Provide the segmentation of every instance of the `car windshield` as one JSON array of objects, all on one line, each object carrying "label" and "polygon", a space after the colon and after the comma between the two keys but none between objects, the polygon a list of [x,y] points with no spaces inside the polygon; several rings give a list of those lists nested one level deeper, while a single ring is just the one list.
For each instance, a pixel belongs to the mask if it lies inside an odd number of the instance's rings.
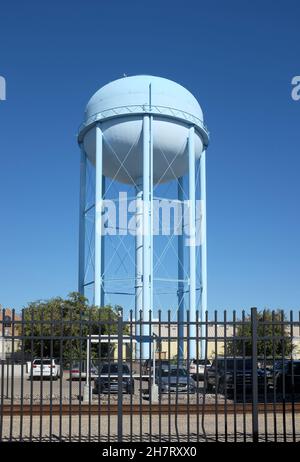
[{"label": "car windshield", "polygon": [[[118,374],[118,364],[106,364],[105,366],[104,364],[101,370],[101,374]],[[128,366],[124,365],[123,364],[122,370],[122,374],[130,374],[130,372]]]},{"label": "car windshield", "polygon": [[231,359],[219,359],[216,361],[214,361],[214,367],[217,367],[225,369],[225,367],[229,370],[235,370],[233,369],[240,370],[251,370],[252,368],[252,360],[250,359],[233,359],[229,358]]},{"label": "car windshield", "polygon": [[[72,369],[76,370],[76,369],[80,370],[79,369],[82,371],[85,371],[86,369],[86,362],[84,361],[80,362],[82,363],[78,362],[73,362],[72,365]],[[95,366],[92,362],[90,365],[90,370],[95,369],[97,368]]]},{"label": "car windshield", "polygon": [[193,364],[200,365],[209,365],[210,363],[210,361],[209,360],[201,359],[195,359],[194,361],[193,359]]},{"label": "car windshield", "polygon": [[37,365],[41,365],[41,364],[45,365],[49,365],[51,364],[51,360],[47,359],[43,359],[45,360],[35,360],[34,359],[33,364]]},{"label": "car windshield", "polygon": [[[167,366],[169,365],[169,361],[167,360],[162,360],[156,359],[155,364],[156,362],[156,366]],[[150,365],[153,366],[153,361],[152,359],[150,360],[146,360],[145,364],[148,368]]]},{"label": "car windshield", "polygon": [[[164,377],[169,377],[167,376],[176,377],[178,376],[185,377],[187,376],[187,372],[185,369],[181,368],[177,369],[178,368],[170,368],[172,369],[167,368],[163,368],[162,370],[161,368],[161,376]],[[158,370],[158,374],[160,374],[160,370]]]}]

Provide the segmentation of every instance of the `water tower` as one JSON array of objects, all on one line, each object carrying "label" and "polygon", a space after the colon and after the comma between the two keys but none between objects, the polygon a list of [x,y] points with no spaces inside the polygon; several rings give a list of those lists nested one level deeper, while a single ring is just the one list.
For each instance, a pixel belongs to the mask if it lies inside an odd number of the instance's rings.
[{"label": "water tower", "polygon": [[[206,231],[205,151],[209,141],[209,135],[203,121],[203,114],[200,106],[192,94],[182,86],[168,79],[145,75],[139,75],[119,79],[109,83],[97,91],[87,103],[84,121],[79,130],[78,140],[81,150],[80,208],[79,259],[79,292],[84,294],[88,286],[93,288],[93,302],[99,306],[104,305],[106,293],[127,293],[120,278],[107,278],[105,274],[106,268],[105,257],[107,253],[106,238],[103,231],[104,199],[108,189],[106,181],[124,188],[132,187],[136,201],[135,218],[139,231],[135,234],[133,255],[129,259],[134,261],[134,275],[130,275],[134,300],[135,315],[138,321],[141,312],[144,323],[149,320],[149,312],[155,311],[155,296],[160,293],[156,288],[157,283],[173,285],[176,289],[176,307],[180,320],[185,319],[185,310],[189,310],[191,322],[195,322],[197,311],[201,312],[202,320],[207,309]],[[181,233],[171,230],[172,239],[176,236],[175,256],[169,258],[169,269],[176,270],[176,277],[157,277],[155,258],[160,259],[163,251],[155,252],[153,230],[154,216],[155,188],[170,184],[176,193],[175,202],[179,204]],[[87,164],[94,170],[93,201],[87,204]],[[90,212],[93,216],[92,225],[93,242],[87,243],[87,217]],[[197,216],[200,223],[201,237],[201,249],[192,243],[197,231]],[[149,343],[142,341],[140,354],[146,359],[149,355]],[[92,277],[87,278],[88,248],[90,253],[89,260],[92,264]],[[195,341],[190,343],[190,356],[195,358],[196,350]],[[146,338],[150,329],[145,325],[140,338]],[[179,332],[180,340],[180,351],[183,351],[183,333],[182,328]],[[190,335],[195,338],[195,324],[190,328]],[[188,204],[188,213],[184,212],[183,202]],[[188,235],[190,243],[187,247],[184,232]],[[199,186],[198,200],[196,184],[198,180]],[[118,281],[113,287],[112,280]],[[200,269],[197,276],[197,263]],[[121,305],[124,306],[125,295]]]}]

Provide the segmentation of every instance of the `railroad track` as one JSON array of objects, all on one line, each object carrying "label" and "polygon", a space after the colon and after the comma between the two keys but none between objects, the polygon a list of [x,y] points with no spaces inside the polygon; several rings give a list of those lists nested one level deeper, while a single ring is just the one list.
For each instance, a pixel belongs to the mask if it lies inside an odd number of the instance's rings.
[{"label": "railroad track", "polygon": [[[187,415],[195,415],[204,413],[205,415],[214,414],[240,414],[252,412],[252,404],[248,403],[244,404],[240,403],[232,404],[204,404],[178,404],[177,407],[174,403],[168,404],[163,404],[141,404],[123,404],[123,415],[138,415],[142,414],[147,415],[166,415],[170,414]],[[118,415],[118,404],[90,404],[55,404],[13,405],[5,404],[0,407],[0,415],[7,416],[28,416],[53,415],[57,416],[74,415]],[[293,412],[300,413],[300,403],[285,403],[266,403],[258,403],[258,413],[272,413],[275,411],[277,413],[284,412],[289,413]]]}]

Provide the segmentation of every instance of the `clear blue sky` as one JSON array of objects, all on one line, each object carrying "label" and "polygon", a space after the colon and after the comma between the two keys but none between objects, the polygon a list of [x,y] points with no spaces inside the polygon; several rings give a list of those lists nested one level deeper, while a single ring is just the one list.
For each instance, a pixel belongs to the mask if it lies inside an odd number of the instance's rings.
[{"label": "clear blue sky", "polygon": [[0,13],[0,74],[7,79],[7,101],[0,103],[0,212],[0,304],[19,309],[29,301],[59,295],[64,296],[77,287],[79,156],[76,135],[87,99],[102,85],[121,76],[146,73],[170,78],[187,87],[200,100],[211,134],[211,142],[207,155],[209,309],[247,309],[251,306],[292,309],[300,308],[300,218],[299,209],[300,187],[300,102],[291,100],[291,78],[300,74],[300,1],[242,0],[183,1],[171,0],[51,1],[10,1],[2,2]]}]

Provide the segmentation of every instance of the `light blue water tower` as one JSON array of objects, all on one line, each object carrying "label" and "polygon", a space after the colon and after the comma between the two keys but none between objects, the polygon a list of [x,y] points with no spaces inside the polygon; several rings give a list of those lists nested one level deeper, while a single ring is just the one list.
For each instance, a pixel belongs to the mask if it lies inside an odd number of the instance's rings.
[{"label": "light blue water tower", "polygon": [[[91,97],[86,108],[84,121],[79,130],[78,140],[81,150],[80,210],[79,256],[79,292],[83,294],[88,284],[93,284],[94,303],[99,306],[103,305],[105,296],[104,257],[105,238],[102,231],[103,201],[106,178],[124,185],[134,185],[137,204],[142,202],[143,208],[137,207],[136,216],[142,225],[142,231],[135,236],[135,274],[134,281],[135,307],[136,321],[141,313],[144,322],[149,321],[149,312],[153,310],[156,277],[153,262],[153,203],[154,199],[153,188],[157,185],[177,180],[177,202],[182,203],[184,199],[183,177],[187,177],[188,191],[188,217],[184,219],[182,210],[182,227],[187,226],[190,240],[195,236],[197,227],[196,220],[198,203],[196,196],[196,183],[198,175],[201,204],[201,258],[195,245],[188,245],[188,258],[184,260],[184,232],[177,237],[177,275],[176,282],[177,308],[180,322],[185,319],[185,308],[189,309],[191,323],[196,322],[196,312],[199,311],[203,321],[207,307],[207,262],[206,239],[206,176],[205,155],[209,140],[209,135],[203,121],[203,113],[199,104],[193,95],[182,86],[168,79],[146,75],[138,75],[114,80],[101,88]],[[94,215],[94,281],[87,281],[85,276],[86,258],[86,238],[85,225],[87,212],[86,195],[86,171],[87,161],[95,168]],[[149,343],[143,341],[140,346],[140,355],[144,358],[149,357]],[[196,357],[196,341],[190,341],[190,357]],[[183,352],[183,328],[180,323],[179,333],[180,342],[180,351]],[[149,335],[149,328],[145,324],[140,335],[144,338]],[[196,264],[200,257],[200,280],[197,280]],[[195,323],[190,327],[190,336],[195,338],[196,334]],[[197,289],[200,291],[199,306],[197,306]],[[189,297],[185,307],[183,302],[185,294]],[[202,343],[201,348],[202,356],[204,349]]]}]

